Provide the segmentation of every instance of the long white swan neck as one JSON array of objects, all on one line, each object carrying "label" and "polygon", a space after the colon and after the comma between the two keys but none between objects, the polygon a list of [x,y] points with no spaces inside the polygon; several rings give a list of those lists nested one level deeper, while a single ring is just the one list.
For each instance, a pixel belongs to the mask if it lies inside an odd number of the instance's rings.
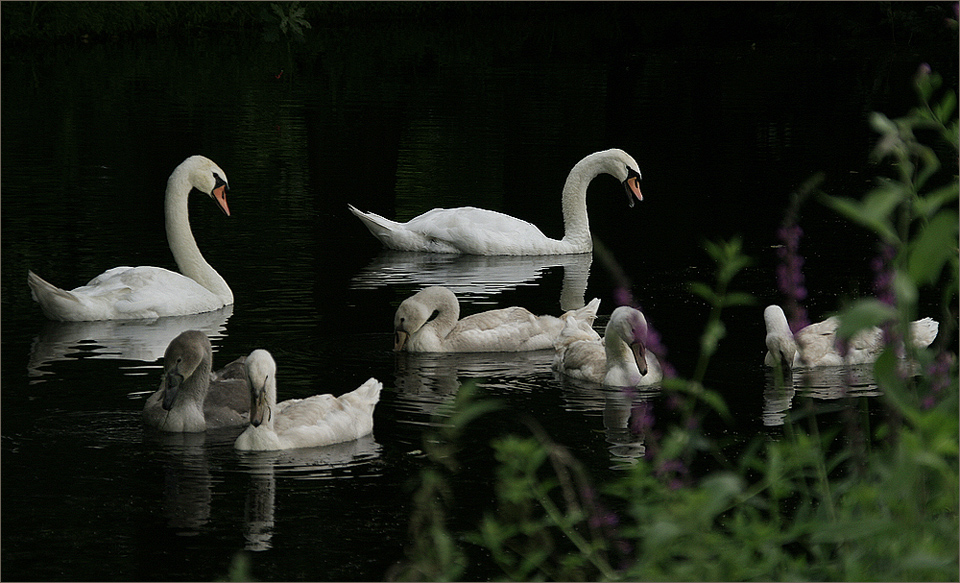
[{"label": "long white swan neck", "polygon": [[197,245],[190,226],[188,199],[192,186],[189,179],[189,169],[185,164],[181,164],[174,171],[168,180],[165,198],[165,221],[168,243],[178,267],[182,274],[196,281],[222,299],[225,305],[233,304],[233,294],[227,283],[212,266],[205,261]]},{"label": "long white swan neck", "polygon": [[572,168],[565,182],[562,195],[562,208],[564,223],[564,234],[563,241],[572,245],[581,247],[586,251],[592,249],[592,243],[587,212],[586,197],[587,189],[591,181],[600,174],[605,172],[604,161],[605,152],[599,152],[585,157]]}]

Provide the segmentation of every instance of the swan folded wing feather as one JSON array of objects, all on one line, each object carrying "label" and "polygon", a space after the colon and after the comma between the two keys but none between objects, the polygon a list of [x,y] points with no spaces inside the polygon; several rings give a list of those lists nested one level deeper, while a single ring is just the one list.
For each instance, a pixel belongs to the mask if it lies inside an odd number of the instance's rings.
[{"label": "swan folded wing feather", "polygon": [[548,238],[532,223],[495,211],[471,207],[452,209],[436,208],[413,219],[406,224],[408,229],[421,233],[430,240],[448,246],[458,252],[468,254],[498,254],[515,255],[528,254],[532,251],[543,252],[550,251],[544,246],[550,243],[559,243]]},{"label": "swan folded wing feather", "polygon": [[606,358],[601,340],[574,340],[565,346],[563,352],[558,354],[558,358],[555,361],[555,368],[561,372],[574,378],[596,383],[602,383],[605,373]]},{"label": "swan folded wing feather", "polygon": [[373,411],[378,401],[382,384],[374,379],[370,379],[359,388],[338,397],[328,394],[312,396],[304,399],[290,399],[278,404],[278,412],[274,427],[281,444],[286,447],[307,446],[323,446],[359,438],[372,432],[373,428]]},{"label": "swan folded wing feather", "polygon": [[[249,410],[250,406],[249,387],[246,379],[218,377],[211,381],[204,402],[204,415],[208,428],[231,427],[245,424],[249,422]],[[212,373],[214,377],[218,373]]]},{"label": "swan folded wing feather", "polygon": [[939,327],[939,323],[935,320],[929,317],[924,318],[916,321],[911,324],[911,334],[914,345],[918,347],[927,347],[934,341],[938,334]]},{"label": "swan folded wing feather", "polygon": [[[115,317],[131,319],[171,316],[186,313],[199,313],[219,309],[225,306],[224,301],[194,280],[179,273],[158,267],[142,266],[119,271],[124,268],[114,268],[94,280],[101,280],[96,284],[105,294],[113,290],[112,302],[118,312]],[[111,272],[115,272],[111,278],[103,278]]]},{"label": "swan folded wing feather", "polygon": [[552,347],[555,336],[559,333],[561,324],[558,318],[547,316],[537,317],[523,307],[516,306],[492,310],[468,316],[460,320],[447,336],[452,349],[459,351],[502,351],[533,350]]}]

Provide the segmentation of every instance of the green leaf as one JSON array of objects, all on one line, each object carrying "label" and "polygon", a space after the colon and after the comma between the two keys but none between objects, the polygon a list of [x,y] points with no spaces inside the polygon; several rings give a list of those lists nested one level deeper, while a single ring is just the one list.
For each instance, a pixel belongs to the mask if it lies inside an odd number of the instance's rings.
[{"label": "green leaf", "polygon": [[688,290],[704,299],[712,305],[716,305],[719,301],[718,297],[714,290],[702,282],[688,282]]},{"label": "green leaf", "polygon": [[742,292],[728,292],[724,298],[723,304],[725,307],[754,305],[756,301],[754,297],[748,293]]},{"label": "green leaf", "polygon": [[837,336],[843,339],[849,339],[861,330],[883,324],[896,316],[896,309],[875,299],[864,299],[856,302],[839,314],[840,322],[836,332]]},{"label": "green leaf", "polygon": [[915,209],[919,217],[924,218],[928,218],[938,211],[942,206],[955,200],[958,198],[958,183],[955,179],[953,182],[926,193],[918,198],[915,202]]},{"label": "green leaf", "polygon": [[956,212],[944,210],[937,214],[933,218],[920,233],[918,238],[910,245],[908,265],[910,278],[919,285],[936,283],[947,260],[957,255],[958,229],[958,216]]},{"label": "green leaf", "polygon": [[934,114],[939,122],[945,125],[950,121],[957,104],[957,98],[953,91],[947,91],[939,103],[933,109]]},{"label": "green leaf", "polygon": [[825,195],[824,202],[844,217],[871,230],[881,237],[886,243],[895,243],[898,238],[889,216],[904,197],[901,189],[897,188],[891,184],[874,190],[866,196],[863,202],[844,197],[836,197]]}]

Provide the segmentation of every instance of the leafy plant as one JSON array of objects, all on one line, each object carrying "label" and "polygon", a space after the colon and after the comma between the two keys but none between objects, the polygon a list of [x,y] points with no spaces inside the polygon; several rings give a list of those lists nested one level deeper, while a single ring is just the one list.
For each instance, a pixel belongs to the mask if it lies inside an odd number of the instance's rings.
[{"label": "leafy plant", "polygon": [[[943,177],[937,152],[916,137],[932,130],[952,148],[951,161],[956,159],[957,125],[954,94],[947,91],[936,105],[928,105],[941,81],[923,68],[915,81],[921,106],[895,121],[876,114],[871,123],[881,134],[875,159],[893,158],[896,178],[883,180],[860,200],[825,196],[825,203],[877,234],[888,262],[890,295],[855,302],[841,313],[841,334],[848,338],[866,326],[887,325],[887,347],[873,367],[889,420],[872,427],[859,427],[872,447],[854,452],[841,426],[822,430],[815,414],[791,414],[780,440],[757,440],[725,468],[692,483],[685,469],[693,456],[717,449],[698,429],[700,406],[724,415],[723,401],[702,385],[708,363],[726,332],[720,316],[724,307],[749,303],[749,297],[729,289],[734,276],[748,263],[737,240],[706,245],[718,268],[715,285],[693,283],[689,288],[712,306],[700,343],[700,355],[692,379],[668,378],[663,391],[683,395],[681,423],[658,429],[650,411],[636,411],[634,431],[644,433],[648,457],[605,486],[595,489],[580,463],[533,424],[531,437],[508,436],[495,439],[497,508],[461,539],[482,548],[507,580],[957,580],[960,542],[960,430],[956,357],[946,349],[954,339],[955,315],[941,324],[941,346],[931,349],[902,348],[923,287],[939,286],[947,315],[958,293],[957,175]],[[440,520],[431,521],[437,530],[421,540],[411,558],[419,575],[444,579],[463,574],[462,564],[453,569],[434,549],[461,544]],[[422,488],[430,488],[430,471],[425,469]],[[458,551],[446,551],[446,556],[466,557]]]}]

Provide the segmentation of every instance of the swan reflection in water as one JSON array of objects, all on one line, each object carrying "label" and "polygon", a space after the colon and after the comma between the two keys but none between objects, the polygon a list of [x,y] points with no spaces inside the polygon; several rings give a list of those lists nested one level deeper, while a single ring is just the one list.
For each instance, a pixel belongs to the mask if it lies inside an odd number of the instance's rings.
[{"label": "swan reflection in water", "polygon": [[356,440],[322,447],[265,452],[246,452],[235,454],[233,444],[242,429],[212,430],[202,433],[169,433],[147,430],[144,437],[148,446],[159,452],[163,463],[164,484],[162,514],[169,527],[182,536],[198,535],[210,521],[214,486],[224,481],[213,476],[211,470],[222,468],[228,459],[238,459],[239,471],[250,476],[243,514],[244,550],[257,551],[270,549],[276,526],[275,494],[277,478],[310,479],[351,479],[360,474],[369,474],[379,470],[372,462],[380,457],[381,447],[371,434]]},{"label": "swan reflection in water", "polygon": [[[453,402],[464,379],[483,379],[485,387],[495,388],[502,386],[505,390],[514,391],[528,388],[532,391],[559,384],[567,411],[592,414],[600,411],[613,469],[622,469],[636,463],[645,453],[644,438],[631,430],[631,422],[639,412],[638,406],[660,394],[659,385],[627,390],[588,383],[560,376],[552,370],[554,350],[516,353],[396,353],[395,384],[397,391],[396,409],[401,415],[413,413],[413,418],[400,421],[420,425],[429,425],[436,415],[448,414],[446,408]],[[501,385],[498,379],[510,379]]]},{"label": "swan reflection in water", "polygon": [[593,257],[592,253],[565,255],[527,256],[485,256],[406,252],[383,250],[369,265],[359,271],[351,280],[350,289],[371,289],[403,284],[424,287],[440,285],[448,288],[461,299],[476,302],[523,285],[532,285],[550,268],[563,266],[563,281],[560,298],[561,311],[576,309],[585,306],[585,294]]},{"label": "swan reflection in water", "polygon": [[275,531],[275,498],[277,477],[288,477],[298,479],[321,479],[352,478],[361,472],[369,473],[373,466],[372,462],[380,457],[381,447],[375,440],[372,433],[355,440],[319,447],[261,452],[241,452],[239,464],[241,470],[249,474],[250,482],[244,507],[244,527],[245,551],[263,551],[272,548],[272,537]]},{"label": "swan reflection in water", "polygon": [[553,350],[540,350],[523,352],[451,353],[395,353],[395,384],[397,391],[397,408],[400,413],[413,413],[415,417],[412,423],[427,425],[434,416],[445,414],[444,408],[453,402],[462,383],[461,378],[484,379],[484,386],[496,387],[496,379],[510,378],[509,385],[503,385],[513,390],[522,389],[526,384],[533,389],[542,385],[542,378],[550,378]]},{"label": "swan reflection in water", "polygon": [[641,404],[648,403],[656,396],[660,394],[659,384],[637,388],[619,388],[585,382],[555,373],[556,377],[561,384],[563,398],[566,404],[565,410],[588,414],[601,412],[604,431],[612,464],[611,469],[626,469],[636,464],[646,453],[645,438],[642,434],[635,433],[631,427],[636,417],[643,414],[640,408]]},{"label": "swan reflection in water", "polygon": [[[214,311],[189,315],[159,318],[150,320],[114,320],[83,322],[65,322],[47,321],[32,344],[28,364],[28,372],[31,377],[39,377],[51,373],[42,369],[45,365],[58,361],[70,361],[82,358],[100,358],[137,361],[152,363],[161,359],[169,343],[184,330],[201,330],[213,341],[216,353],[216,340],[226,337],[226,324],[233,312],[233,305]],[[151,367],[134,367],[138,374],[152,374]]]},{"label": "swan reflection in water", "polygon": [[795,396],[804,397],[822,400],[835,400],[847,397],[872,397],[881,395],[874,378],[873,363],[869,364],[804,368],[797,368],[786,371],[782,381],[778,378],[779,370],[774,368],[767,368],[765,375],[763,425],[769,427],[782,426]]},{"label": "swan reflection in water", "polygon": [[239,433],[239,429],[225,429],[196,433],[171,433],[145,429],[144,440],[148,447],[160,453],[163,466],[163,489],[162,514],[169,527],[182,536],[197,535],[210,520],[214,480],[211,473],[210,446],[231,443]]}]

